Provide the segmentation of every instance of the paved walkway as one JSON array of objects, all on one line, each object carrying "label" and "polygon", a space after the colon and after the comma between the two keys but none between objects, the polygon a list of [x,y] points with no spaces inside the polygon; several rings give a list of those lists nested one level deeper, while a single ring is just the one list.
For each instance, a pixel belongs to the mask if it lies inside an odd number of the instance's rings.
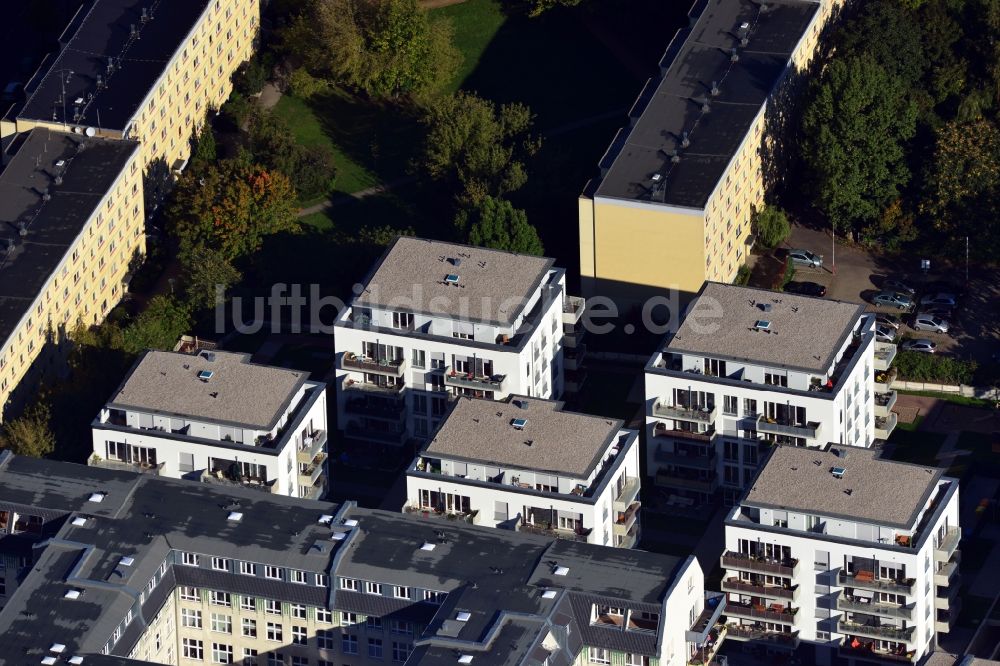
[{"label": "paved walkway", "polygon": [[263,109],[272,109],[278,102],[282,95],[281,91],[271,82],[266,83],[259,96],[258,103]]}]

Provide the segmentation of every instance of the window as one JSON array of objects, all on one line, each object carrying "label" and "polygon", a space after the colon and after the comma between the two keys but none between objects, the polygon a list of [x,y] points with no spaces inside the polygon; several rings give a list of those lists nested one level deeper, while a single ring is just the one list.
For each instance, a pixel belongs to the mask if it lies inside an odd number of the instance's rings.
[{"label": "window", "polygon": [[393,586],[393,597],[401,599],[411,599],[411,594],[409,587],[400,586]]},{"label": "window", "polygon": [[307,657],[301,656],[291,655],[291,666],[308,666],[309,662]]},{"label": "window", "polygon": [[257,571],[256,564],[251,562],[245,562],[241,561],[239,568],[239,573],[244,575],[255,576],[257,575]]},{"label": "window", "polygon": [[355,579],[341,577],[340,580],[340,588],[343,589],[357,591],[359,588],[359,581]]},{"label": "window", "polygon": [[229,560],[225,558],[213,557],[212,560],[212,570],[229,571]]},{"label": "window", "polygon": [[409,329],[413,327],[413,316],[411,313],[399,312],[392,312],[392,328]]},{"label": "window", "polygon": [[211,617],[211,629],[213,632],[224,633],[232,633],[232,627],[231,616],[222,614],[213,613]]},{"label": "window", "polygon": [[290,607],[292,617],[298,619],[306,619],[307,615],[307,611],[306,606],[297,604],[292,604]]},{"label": "window", "polygon": [[345,612],[341,611],[341,624],[344,626],[353,625],[358,623],[358,614],[351,612]]},{"label": "window", "polygon": [[392,646],[392,658],[393,662],[402,663],[408,659],[410,652],[410,645],[406,643],[402,643],[393,641]]},{"label": "window", "polygon": [[256,611],[256,601],[254,597],[244,596],[240,596],[240,606],[241,610],[252,611]]},{"label": "window", "polygon": [[411,636],[413,632],[413,629],[411,623],[397,620],[391,620],[390,629],[393,634],[397,634]]},{"label": "window", "polygon": [[199,660],[203,660],[203,642],[200,640],[188,638],[182,638],[182,644],[183,656],[188,659]]},{"label": "window", "polygon": [[441,604],[446,596],[446,593],[437,591],[429,590],[424,590],[423,595],[423,600],[433,604]]},{"label": "window", "polygon": [[602,664],[610,664],[609,651],[604,648],[588,647],[588,660],[593,663]]},{"label": "window", "polygon": [[181,600],[188,601],[199,601],[200,599],[197,588],[188,586],[181,586],[179,594]]},{"label": "window", "polygon": [[365,591],[367,594],[378,595],[382,595],[382,584],[369,581],[365,581]]},{"label": "window", "polygon": [[292,583],[305,584],[306,582],[306,574],[304,571],[291,569],[289,570],[290,576],[290,580]]},{"label": "window", "polygon": [[283,640],[283,631],[281,623],[267,622],[267,631],[266,636],[267,640],[272,641],[279,642]]},{"label": "window", "polygon": [[212,643],[212,659],[213,663],[219,663],[224,664],[233,663],[233,649],[231,645]]},{"label": "window", "polygon": [[229,607],[231,606],[231,596],[228,592],[214,591],[210,591],[210,604],[215,605]]},{"label": "window", "polygon": [[280,580],[283,578],[283,572],[282,568],[269,565],[265,565],[264,570],[264,574],[265,578]]},{"label": "window", "polygon": [[625,658],[625,666],[649,666],[649,658],[638,654],[626,653]]},{"label": "window", "polygon": [[422,369],[426,368],[426,354],[424,350],[416,349],[412,349],[412,366],[415,368]]},{"label": "window", "polygon": [[293,643],[299,645],[307,645],[307,628],[304,626],[292,626],[291,630]]},{"label": "window", "polygon": [[181,555],[181,562],[183,565],[194,566],[199,566],[199,555],[194,553],[182,552]]},{"label": "window", "polygon": [[368,658],[381,659],[383,655],[383,644],[382,639],[374,638],[368,638]]},{"label": "window", "polygon": [[366,620],[366,625],[369,630],[375,630],[380,631],[383,629],[382,618],[373,616],[368,616]]},{"label": "window", "polygon": [[285,666],[284,656],[282,653],[278,652],[268,653],[267,660],[268,666]]},{"label": "window", "polygon": [[315,574],[315,582],[316,586],[325,587],[329,585],[329,577],[325,574]]},{"label": "window", "polygon": [[342,650],[344,654],[358,654],[358,639],[356,635],[344,634],[342,637]]},{"label": "window", "polygon": [[255,619],[247,618],[242,618],[242,635],[246,637],[257,637],[257,623]]},{"label": "window", "polygon": [[200,610],[182,609],[181,614],[183,627],[198,628],[202,628],[202,615]]},{"label": "window", "polygon": [[723,397],[723,412],[727,415],[737,415],[738,405],[738,398],[735,396],[727,396],[729,395]]},{"label": "window", "polygon": [[757,402],[755,399],[745,398],[744,401],[744,411],[743,415],[746,417],[752,417],[757,415]]},{"label": "window", "polygon": [[316,608],[316,622],[319,623],[331,624],[333,621],[333,614],[330,610],[322,608]]},{"label": "window", "polygon": [[248,648],[244,648],[243,653],[243,666],[257,666],[258,662],[257,655],[258,657],[258,652],[256,649]]},{"label": "window", "polygon": [[334,632],[331,630],[318,630],[316,633],[318,649],[329,649],[331,650],[335,648],[334,641]]},{"label": "window", "polygon": [[281,606],[281,602],[274,600],[268,599],[264,599],[264,606],[265,612],[269,614],[280,615],[282,612]]}]

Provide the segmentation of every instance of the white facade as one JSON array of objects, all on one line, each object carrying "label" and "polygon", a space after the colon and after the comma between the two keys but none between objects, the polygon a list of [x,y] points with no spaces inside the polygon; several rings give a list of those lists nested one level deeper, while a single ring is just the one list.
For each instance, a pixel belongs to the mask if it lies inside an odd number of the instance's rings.
[{"label": "white facade", "polygon": [[[831,443],[869,448],[876,438],[885,438],[896,422],[890,410],[896,396],[886,387],[875,386],[875,373],[882,363],[877,358],[872,319],[860,316],[832,355],[829,366],[815,372],[753,361],[753,342],[747,342],[746,358],[676,351],[669,342],[646,366],[645,382],[647,442],[646,456],[647,472],[673,503],[684,504],[707,501],[721,489],[724,501],[731,505],[754,478],[768,449],[775,444],[821,447]],[[740,326],[723,314],[722,326]]]},{"label": "white facade", "polygon": [[[514,394],[553,399],[563,394],[563,312],[566,299],[564,270],[550,267],[530,293],[516,295],[508,301],[498,296],[490,302],[468,304],[467,315],[428,314],[436,308],[433,295],[425,308],[413,307],[409,301],[396,307],[372,307],[355,301],[341,313],[336,324],[338,425],[350,439],[400,446],[412,439],[424,442],[447,412],[448,401],[459,395],[499,400]],[[474,313],[504,311],[506,301],[515,303],[516,315],[510,325],[487,320]],[[457,247],[446,243],[434,243],[444,254]],[[476,248],[478,255],[505,254]]]},{"label": "white facade", "polygon": [[305,381],[296,390],[289,401],[283,406],[274,426],[267,430],[177,413],[161,413],[155,410],[126,407],[109,402],[92,423],[93,453],[87,464],[98,466],[141,471],[174,478],[183,478],[224,485],[237,484],[283,495],[313,499],[320,499],[326,491],[327,425],[326,387],[323,382]]},{"label": "white facade", "polygon": [[[801,641],[816,643],[816,663],[828,663],[835,652],[841,657],[865,661],[885,659],[916,663],[937,646],[937,635],[948,632],[959,611],[958,583],[959,537],[958,480],[936,476],[914,522],[904,527],[874,520],[825,515],[820,499],[812,510],[766,508],[746,502],[733,509],[726,522],[722,590],[727,593],[727,637],[731,640],[757,640],[775,648],[793,648]],[[849,486],[851,453],[843,483]]]}]

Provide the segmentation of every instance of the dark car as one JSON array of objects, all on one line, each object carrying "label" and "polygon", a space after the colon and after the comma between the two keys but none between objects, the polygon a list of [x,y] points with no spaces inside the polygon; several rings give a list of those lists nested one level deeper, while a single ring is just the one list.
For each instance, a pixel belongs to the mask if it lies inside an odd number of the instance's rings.
[{"label": "dark car", "polygon": [[794,281],[788,283],[784,289],[786,292],[803,295],[820,297],[824,297],[827,292],[826,287],[817,283],[808,281],[804,281],[798,282]]},{"label": "dark car", "polygon": [[912,297],[916,294],[916,290],[909,284],[898,279],[892,278],[886,278],[883,282],[882,286],[883,290],[899,293]]}]

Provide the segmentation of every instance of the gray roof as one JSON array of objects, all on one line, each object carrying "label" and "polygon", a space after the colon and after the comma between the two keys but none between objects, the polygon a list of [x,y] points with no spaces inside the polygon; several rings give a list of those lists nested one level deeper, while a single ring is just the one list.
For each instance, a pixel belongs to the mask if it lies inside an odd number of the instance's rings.
[{"label": "gray roof", "polygon": [[[775,86],[783,75],[792,53],[818,11],[820,3],[802,0],[769,0],[766,13],[760,10],[761,3],[751,0],[710,0],[696,5],[703,8],[693,27],[678,31],[660,66],[669,66],[661,80],[645,90],[636,105],[644,107],[636,124],[614,142],[605,161],[614,159],[596,192],[597,196],[661,203],[694,208],[703,208]],[[740,44],[740,25],[749,22],[747,47]],[[738,47],[739,61],[734,63],[730,59],[731,50]],[[713,81],[718,85],[718,95],[711,95]],[[675,150],[679,153],[679,162],[671,161]],[[685,132],[691,145],[682,146]],[[660,174],[660,182],[653,181],[653,174]],[[702,109],[706,100],[710,106],[707,112]]]},{"label": "gray roof", "polygon": [[[700,355],[817,373],[827,372],[835,361],[837,354],[852,334],[865,308],[859,304],[712,282],[707,282],[689,308],[678,330],[668,339],[665,351]],[[769,322],[768,331],[756,330],[757,321]]]},{"label": "gray roof", "polygon": [[[463,320],[512,325],[521,314],[553,264],[552,259],[483,248],[401,236],[387,250],[364,285],[364,289],[354,300],[355,306],[428,314]],[[451,284],[445,280],[448,275],[458,275],[457,283]]]},{"label": "gray roof", "polygon": [[[0,175],[0,348],[4,344],[40,293],[100,203],[138,148],[135,142],[93,139],[36,128],[27,137],[20,149]],[[19,227],[26,224],[26,235],[20,236]],[[44,327],[48,322],[36,321],[35,326]],[[63,180],[59,186],[54,183],[57,176]]]},{"label": "gray roof", "polygon": [[[429,456],[564,474],[578,478],[587,478],[602,460],[622,426],[622,421],[565,411],[561,402],[516,396],[501,402],[460,397],[424,452]],[[527,419],[527,425],[522,429],[514,428],[514,419]]]},{"label": "gray roof", "polygon": [[[162,351],[149,351],[140,359],[110,402],[109,407],[137,409],[141,411],[242,426],[259,430],[271,430],[288,409],[293,398],[308,378],[308,373],[279,367],[250,363],[250,355],[218,351],[190,354]],[[198,377],[201,372],[211,372],[212,376],[207,381]]]},{"label": "gray roof", "polygon": [[[916,529],[915,521],[942,477],[942,469],[892,461],[878,457],[878,451],[854,447],[833,447],[827,451],[791,446],[778,446],[742,502],[749,506],[783,509],[830,517],[838,517],[906,529]],[[846,470],[841,479],[835,477],[831,471],[835,466]]]},{"label": "gray roof", "polygon": [[[190,0],[168,3],[149,0],[96,0],[17,117],[26,119],[65,123],[71,126],[92,126],[119,131],[123,130],[165,69],[167,64],[209,4],[209,0]],[[143,8],[152,12],[151,20],[141,21]],[[114,72],[108,73],[109,57],[115,59]],[[132,25],[138,29],[138,38],[131,38]],[[73,103],[77,99],[84,99],[79,107]],[[78,108],[81,114],[77,119],[74,112]],[[61,100],[65,90],[65,105]]]}]

